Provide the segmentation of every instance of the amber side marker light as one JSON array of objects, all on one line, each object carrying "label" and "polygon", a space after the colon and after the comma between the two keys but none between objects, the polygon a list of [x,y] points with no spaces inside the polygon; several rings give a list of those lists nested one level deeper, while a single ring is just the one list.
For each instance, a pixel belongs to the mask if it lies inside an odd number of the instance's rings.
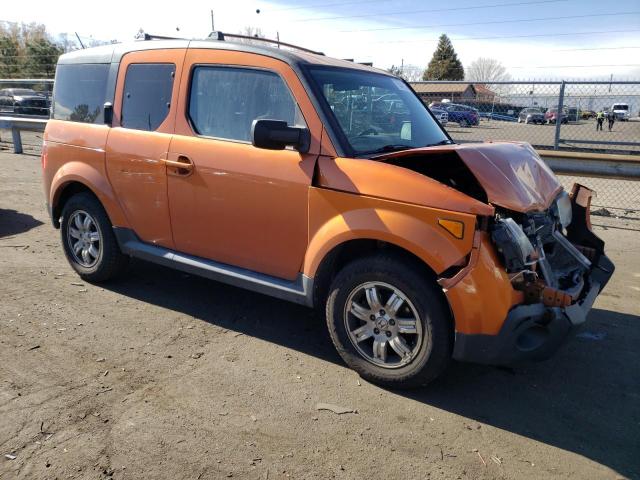
[{"label": "amber side marker light", "polygon": [[462,239],[464,235],[464,223],[459,221],[444,219],[438,219],[438,224],[441,226],[454,236],[455,238]]}]

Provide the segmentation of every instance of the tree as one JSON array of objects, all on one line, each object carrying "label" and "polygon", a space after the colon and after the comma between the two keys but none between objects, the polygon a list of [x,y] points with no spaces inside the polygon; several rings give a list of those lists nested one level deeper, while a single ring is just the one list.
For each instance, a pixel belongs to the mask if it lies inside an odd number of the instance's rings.
[{"label": "tree", "polygon": [[[248,26],[237,33],[248,37],[261,38],[265,38],[265,36],[260,28]],[[231,40],[240,43],[251,44],[264,45],[264,42],[247,39],[239,39],[231,38]]]},{"label": "tree", "polygon": [[19,54],[19,44],[16,39],[9,36],[0,36],[0,78],[17,78],[19,72],[21,68],[21,58]]},{"label": "tree", "polygon": [[27,41],[26,46],[25,74],[33,78],[53,78],[58,58],[63,52],[63,48],[44,38]]},{"label": "tree", "polygon": [[0,22],[0,78],[26,78],[30,77],[43,78],[50,78],[54,76],[57,60],[63,49],[55,43],[50,40],[43,25],[34,23],[28,24],[13,22]]},{"label": "tree", "polygon": [[464,69],[462,64],[458,58],[456,53],[450,40],[446,34],[442,34],[439,39],[438,45],[428,66],[423,75],[423,80],[464,80]]},{"label": "tree", "polygon": [[511,78],[506,69],[498,60],[491,58],[479,57],[468,66],[466,70],[465,79],[469,81],[488,84],[498,81],[507,81]]},{"label": "tree", "polygon": [[398,67],[394,65],[387,69],[388,72],[405,80],[408,82],[412,82],[419,81],[422,77],[424,69],[416,66],[407,64],[401,67]]}]

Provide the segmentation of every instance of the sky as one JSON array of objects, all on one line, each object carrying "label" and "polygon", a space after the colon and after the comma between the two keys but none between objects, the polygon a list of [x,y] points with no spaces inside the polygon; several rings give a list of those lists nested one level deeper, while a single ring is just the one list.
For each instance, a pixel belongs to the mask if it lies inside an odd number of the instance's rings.
[{"label": "sky", "polygon": [[380,68],[402,64],[426,67],[436,47],[438,35],[448,34],[461,61],[466,66],[479,57],[495,58],[503,64],[513,79],[603,79],[640,80],[640,0],[451,0],[446,2],[418,0],[334,0],[270,1],[240,0],[224,1],[182,0],[175,2],[116,0],[97,2],[74,0],[31,0],[27,2],[11,2],[2,9],[0,20],[44,23],[51,34],[76,32],[83,38],[130,41],[140,28],[151,34],[204,38],[211,30],[211,10],[213,10],[216,30],[237,33],[248,26],[260,28],[266,37],[274,39],[278,33],[281,40],[324,52],[329,56],[373,63]]}]

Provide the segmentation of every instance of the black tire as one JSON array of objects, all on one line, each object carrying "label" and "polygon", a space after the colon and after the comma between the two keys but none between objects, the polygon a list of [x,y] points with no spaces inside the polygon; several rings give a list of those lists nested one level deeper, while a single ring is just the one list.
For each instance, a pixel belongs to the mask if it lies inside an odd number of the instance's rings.
[{"label": "black tire", "polygon": [[[129,258],[121,252],[115,237],[112,225],[103,207],[96,197],[89,193],[84,192],[73,195],[66,203],[62,211],[61,226],[61,239],[66,257],[73,269],[87,282],[96,283],[103,282],[115,278],[124,272],[127,266]],[[100,236],[98,253],[93,264],[87,266],[82,264],[73,251],[69,230],[72,217],[80,212],[86,212],[95,222],[96,229]]]},{"label": "black tire", "polygon": [[464,118],[459,121],[459,126],[462,127],[467,127],[469,126],[469,122],[465,119]]},{"label": "black tire", "polygon": [[[452,323],[441,292],[434,279],[430,279],[425,271],[401,256],[384,254],[367,257],[353,261],[341,270],[332,283],[326,305],[326,321],[331,338],[339,354],[348,366],[354,370],[363,378],[373,383],[392,388],[413,388],[425,385],[437,378],[447,366],[451,358],[453,338]],[[358,351],[350,338],[345,319],[345,310],[349,296],[366,282],[380,282],[393,286],[402,292],[417,311],[423,334],[419,348],[417,341],[415,347],[415,356],[408,364],[394,368],[387,368],[374,364]]]}]

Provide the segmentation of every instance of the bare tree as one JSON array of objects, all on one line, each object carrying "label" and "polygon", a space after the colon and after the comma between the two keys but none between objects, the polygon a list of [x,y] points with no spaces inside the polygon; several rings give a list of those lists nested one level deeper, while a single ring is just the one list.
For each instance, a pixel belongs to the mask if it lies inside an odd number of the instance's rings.
[{"label": "bare tree", "polygon": [[486,84],[490,84],[497,81],[509,81],[511,78],[506,69],[498,60],[491,58],[480,57],[475,60],[467,67],[465,69],[465,80],[475,82]]},{"label": "bare tree", "polygon": [[[242,29],[238,34],[250,37],[261,38],[265,38],[265,36],[260,28],[251,26],[247,26]],[[248,39],[238,39],[232,38],[232,40],[239,43],[252,44],[265,44],[262,42],[258,42]]]},{"label": "bare tree", "polygon": [[421,80],[424,70],[425,69],[414,65],[404,65],[400,67],[392,65],[387,71],[397,76],[402,78],[408,82],[413,82]]}]

